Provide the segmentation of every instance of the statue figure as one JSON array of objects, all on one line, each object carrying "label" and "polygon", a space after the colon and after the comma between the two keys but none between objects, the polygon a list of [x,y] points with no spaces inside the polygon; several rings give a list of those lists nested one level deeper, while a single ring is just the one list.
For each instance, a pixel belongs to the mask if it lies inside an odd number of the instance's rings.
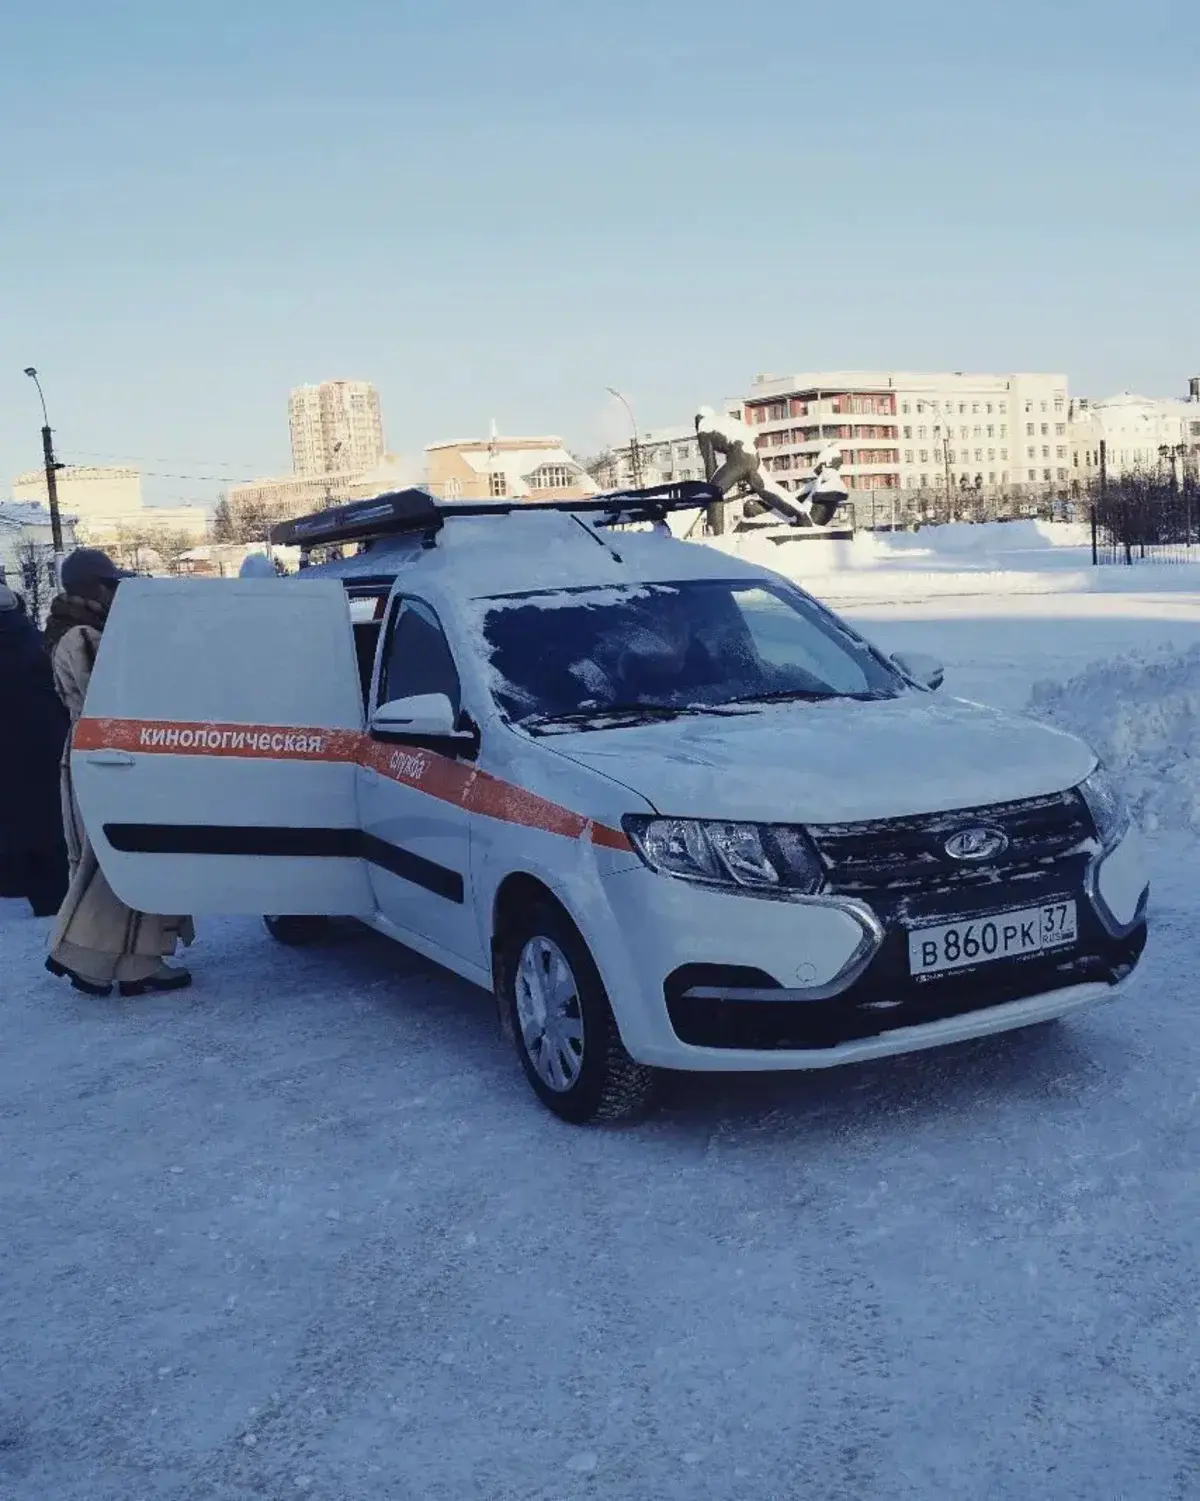
[{"label": "statue figure", "polygon": [[754,515],[769,509],[793,525],[826,527],[849,494],[840,473],[842,456],[836,444],[819,451],[812,476],[805,480],[802,489],[793,493],[770,481],[762,473],[761,456],[749,427],[738,418],[718,414],[709,406],[699,408],[694,422],[708,480],[728,498],[749,492],[744,514]]}]

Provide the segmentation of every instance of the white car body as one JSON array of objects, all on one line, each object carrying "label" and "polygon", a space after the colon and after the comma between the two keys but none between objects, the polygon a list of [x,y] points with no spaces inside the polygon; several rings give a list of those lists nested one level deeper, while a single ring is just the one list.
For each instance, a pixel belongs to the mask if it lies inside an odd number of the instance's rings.
[{"label": "white car body", "polygon": [[[1147,881],[1136,833],[1102,845],[1075,790],[1097,766],[1085,744],[1045,726],[910,685],[891,700],[771,704],[747,714],[532,733],[501,713],[482,625],[485,598],[539,591],[550,632],[559,591],[711,579],[794,586],[756,565],[657,535],[621,533],[610,546],[569,515],[517,514],[448,521],[432,548],[406,538],[290,580],[132,580],[120,586],[72,751],[76,791],[100,864],[117,895],[141,911],[354,916],[483,987],[492,988],[497,914],[508,882],[538,882],[566,911],[596,961],[625,1050],[641,1064],[683,1070],[803,1070],[909,1051],[1051,1019],[1116,993],[1144,942]],[[1047,983],[1020,982],[1020,964],[979,965],[930,1010],[899,958],[908,932],[947,914],[935,898],[840,882],[832,864],[827,890],[783,899],[689,882],[651,869],[625,831],[629,815],[802,825],[820,846],[872,851],[881,839],[939,837],[1000,807],[1031,805],[1078,823],[1069,850],[1022,867],[1023,887],[997,882],[954,897],[966,917],[1027,907],[1069,892],[1093,946],[1112,960],[1102,975],[1065,950]],[[404,600],[417,600],[441,621],[479,744],[427,743],[372,729],[392,621]],[[345,590],[389,594],[366,706]],[[806,1018],[819,1017],[827,1035],[812,1039]]]}]

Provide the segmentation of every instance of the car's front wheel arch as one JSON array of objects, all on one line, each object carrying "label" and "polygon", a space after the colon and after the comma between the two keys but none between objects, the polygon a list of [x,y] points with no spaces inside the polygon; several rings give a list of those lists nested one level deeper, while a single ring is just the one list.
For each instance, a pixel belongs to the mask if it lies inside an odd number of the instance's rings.
[{"label": "car's front wheel arch", "polygon": [[[492,950],[494,987],[502,1028],[513,1044],[530,1084],[546,1106],[563,1118],[576,1123],[642,1114],[654,1095],[655,1071],[633,1060],[623,1045],[599,968],[583,933],[563,903],[538,879],[523,875],[508,877],[498,890],[494,907]],[[547,1044],[533,1036],[539,1024],[546,1029],[546,1013],[531,1027],[529,1006],[531,978],[539,965],[554,971],[556,988],[566,997],[558,1022],[573,1046],[561,1050],[555,1074],[549,1076],[543,1066]]]}]

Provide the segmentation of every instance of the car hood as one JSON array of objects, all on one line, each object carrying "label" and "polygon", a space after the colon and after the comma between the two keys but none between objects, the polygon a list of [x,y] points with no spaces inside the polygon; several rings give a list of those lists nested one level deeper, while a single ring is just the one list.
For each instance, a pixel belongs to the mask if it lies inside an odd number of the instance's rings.
[{"label": "car hood", "polygon": [[1042,724],[964,700],[908,692],[894,700],[780,704],[735,717],[689,716],[642,725],[545,736],[541,744],[630,788],[664,815],[807,823],[851,822],[970,808],[1065,790],[1080,783],[1094,768],[1097,758],[1081,740]]}]

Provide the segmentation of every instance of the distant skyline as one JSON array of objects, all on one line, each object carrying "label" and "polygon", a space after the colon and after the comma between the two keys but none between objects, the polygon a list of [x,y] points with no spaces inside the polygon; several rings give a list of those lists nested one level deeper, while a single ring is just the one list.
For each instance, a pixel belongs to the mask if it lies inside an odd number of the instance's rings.
[{"label": "distant skyline", "polygon": [[744,390],[757,372],[831,368],[1066,371],[1074,395],[1181,395],[1200,368],[1200,194],[1194,121],[1200,14],[1184,0],[968,6],[946,0],[732,9],[709,0],[608,1],[588,8],[534,0],[419,7],[369,0],[315,3],[48,0],[6,13],[0,75],[6,118],[0,155],[0,481],[38,464],[40,408],[23,366],[40,368],[63,461],[137,463],[151,501],[212,500],[223,481],[289,472],[288,391],[337,377],[370,381],[379,388],[390,449],[416,459],[427,442],[500,431],[557,433],[580,451],[624,435],[607,387],[622,389],[646,429],[684,420],[690,407]]}]

